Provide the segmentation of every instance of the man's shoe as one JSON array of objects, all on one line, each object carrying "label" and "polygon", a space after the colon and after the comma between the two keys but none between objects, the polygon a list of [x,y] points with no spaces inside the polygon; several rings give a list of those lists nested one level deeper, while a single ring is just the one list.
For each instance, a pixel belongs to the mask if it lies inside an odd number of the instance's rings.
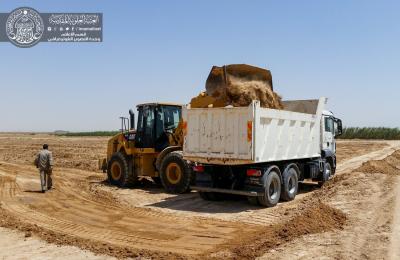
[{"label": "man's shoe", "polygon": [[42,193],[45,193],[47,191],[43,190],[42,189]]}]

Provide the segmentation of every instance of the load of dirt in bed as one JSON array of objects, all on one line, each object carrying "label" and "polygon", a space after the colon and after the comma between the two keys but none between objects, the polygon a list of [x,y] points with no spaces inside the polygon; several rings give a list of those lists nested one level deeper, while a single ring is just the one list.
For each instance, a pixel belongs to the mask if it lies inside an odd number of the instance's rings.
[{"label": "load of dirt in bed", "polygon": [[226,90],[226,98],[228,103],[236,107],[244,106],[248,106],[254,100],[259,100],[261,107],[277,109],[283,109],[283,107],[280,96],[272,90],[272,87],[266,82],[254,80],[249,81],[239,78],[231,77],[229,86]]},{"label": "load of dirt in bed", "polygon": [[260,101],[261,107],[276,109],[283,109],[283,105],[280,96],[273,91],[272,76],[269,70],[267,70],[245,64],[234,64],[221,67],[213,66],[207,79],[206,84],[206,91],[191,100],[191,108],[220,107],[230,106],[238,107],[249,106],[254,99]]}]

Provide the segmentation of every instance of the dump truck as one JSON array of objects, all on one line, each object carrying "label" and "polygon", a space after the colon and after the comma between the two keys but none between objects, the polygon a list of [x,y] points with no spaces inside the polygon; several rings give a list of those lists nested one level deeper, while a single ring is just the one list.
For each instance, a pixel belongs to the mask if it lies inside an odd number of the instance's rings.
[{"label": "dump truck", "polygon": [[298,191],[299,183],[309,178],[322,186],[336,171],[336,143],[335,138],[342,133],[342,122],[330,112],[325,110],[327,99],[323,97],[316,100],[304,100],[282,101],[284,109],[274,109],[261,107],[259,101],[252,101],[248,107],[222,107],[194,108],[190,106],[184,107],[182,111],[184,130],[183,158],[191,162],[196,176],[195,184],[191,188],[198,191],[202,198],[208,200],[216,200],[221,198],[221,194],[234,194],[247,196],[250,203],[270,207],[275,206],[279,200],[289,201],[294,199]]},{"label": "dump truck", "polygon": [[141,177],[150,177],[157,183],[162,184],[166,191],[172,193],[183,193],[189,191],[190,185],[194,179],[192,169],[188,163],[182,156],[182,147],[183,139],[181,114],[182,104],[165,103],[155,102],[141,104],[137,106],[138,116],[138,121],[135,129],[135,113],[131,110],[129,111],[130,117],[121,117],[121,129],[120,133],[114,136],[108,141],[107,150],[107,157],[99,161],[99,166],[107,175],[109,183],[121,187],[134,186]]}]

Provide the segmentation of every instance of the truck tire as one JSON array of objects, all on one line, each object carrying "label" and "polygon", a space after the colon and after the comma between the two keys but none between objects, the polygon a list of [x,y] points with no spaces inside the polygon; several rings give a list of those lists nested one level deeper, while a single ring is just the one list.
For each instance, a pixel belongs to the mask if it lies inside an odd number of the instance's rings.
[{"label": "truck tire", "polygon": [[320,180],[318,182],[318,186],[321,187],[329,180],[332,172],[332,167],[330,163],[329,162],[325,162],[324,165],[324,169],[320,177]]},{"label": "truck tire", "polygon": [[335,156],[329,161],[328,161],[331,165],[330,164],[331,168],[331,176],[334,176],[336,172],[336,156]]},{"label": "truck tire", "polygon": [[190,191],[190,185],[193,180],[193,173],[191,168],[189,164],[184,160],[181,151],[173,151],[166,155],[161,163],[160,179],[162,184],[166,191],[170,193],[174,193],[178,194],[183,193]]},{"label": "truck tire", "polygon": [[124,187],[131,186],[137,183],[138,178],[134,173],[132,164],[131,160],[128,160],[124,154],[120,152],[115,152],[112,156],[107,166],[107,171],[108,181],[112,184],[120,187]]},{"label": "truck tire", "polygon": [[276,171],[277,170],[271,170],[268,174],[268,175],[265,182],[264,193],[263,195],[258,197],[258,202],[263,206],[268,207],[272,207],[276,205],[279,201],[281,192],[281,181],[279,175]]},{"label": "truck tire", "polygon": [[298,176],[297,172],[295,168],[291,167],[283,173],[282,178],[282,182],[281,199],[285,201],[290,201],[294,199],[297,194],[298,190]]}]

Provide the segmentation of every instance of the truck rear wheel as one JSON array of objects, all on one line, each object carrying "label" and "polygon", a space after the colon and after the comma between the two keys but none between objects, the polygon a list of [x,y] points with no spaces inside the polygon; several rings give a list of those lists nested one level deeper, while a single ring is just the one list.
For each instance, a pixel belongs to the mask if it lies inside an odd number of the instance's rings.
[{"label": "truck rear wheel", "polygon": [[282,176],[283,183],[282,184],[281,199],[285,201],[289,201],[294,199],[297,194],[298,190],[298,177],[297,172],[295,168],[291,167],[291,168],[285,171]]},{"label": "truck rear wheel", "polygon": [[132,166],[132,162],[128,160],[124,154],[120,152],[115,152],[112,156],[107,166],[107,174],[109,182],[114,185],[121,187],[125,187],[134,185],[137,181],[137,176],[133,172]]},{"label": "truck rear wheel", "polygon": [[188,164],[183,158],[181,152],[175,151],[166,155],[163,160],[161,164],[160,179],[163,186],[167,192],[174,193],[183,193],[189,191],[191,182],[193,179],[193,175],[191,167]]},{"label": "truck rear wheel", "polygon": [[265,182],[264,193],[263,195],[258,197],[258,201],[262,206],[271,207],[275,206],[279,201],[281,192],[281,181],[279,175],[275,170],[271,170],[268,174],[268,175]]}]

